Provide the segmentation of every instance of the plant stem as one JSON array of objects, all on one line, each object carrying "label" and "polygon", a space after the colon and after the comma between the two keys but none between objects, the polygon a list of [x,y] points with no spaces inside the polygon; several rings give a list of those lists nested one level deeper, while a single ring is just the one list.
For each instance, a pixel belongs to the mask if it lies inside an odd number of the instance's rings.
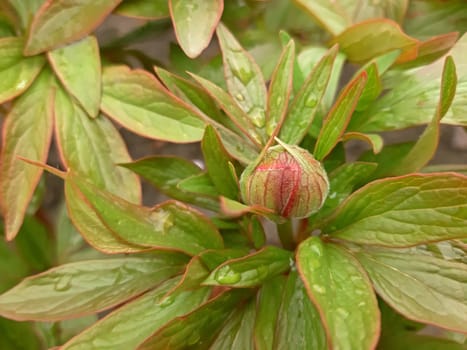
[{"label": "plant stem", "polygon": [[289,220],[284,223],[280,224],[277,224],[277,229],[280,240],[284,248],[289,250],[293,250],[295,247],[294,234],[292,224],[293,223]]}]

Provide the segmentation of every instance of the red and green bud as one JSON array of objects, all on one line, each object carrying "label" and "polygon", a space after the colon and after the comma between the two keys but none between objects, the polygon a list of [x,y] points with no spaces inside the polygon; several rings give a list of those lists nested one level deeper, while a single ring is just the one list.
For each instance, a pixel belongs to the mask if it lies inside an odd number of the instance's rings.
[{"label": "red and green bud", "polygon": [[249,205],[258,205],[272,210],[277,214],[285,218],[302,218],[307,217],[321,208],[326,198],[329,188],[329,182],[325,171],[321,164],[307,151],[297,146],[281,144],[269,148],[259,160],[249,165],[242,174],[240,181],[241,191],[244,202]]}]

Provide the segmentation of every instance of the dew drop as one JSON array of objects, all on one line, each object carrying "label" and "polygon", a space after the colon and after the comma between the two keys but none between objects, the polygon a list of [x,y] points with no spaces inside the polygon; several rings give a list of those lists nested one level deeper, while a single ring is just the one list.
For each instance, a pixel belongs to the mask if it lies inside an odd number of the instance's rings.
[{"label": "dew drop", "polygon": [[324,294],[326,291],[325,287],[321,285],[315,284],[312,285],[313,291],[314,289],[317,293],[321,294]]},{"label": "dew drop", "polygon": [[152,225],[153,223],[154,229],[155,231],[163,233],[168,233],[169,229],[173,226],[173,221],[172,216],[168,211],[162,210],[157,210],[152,212],[151,211],[150,218]]},{"label": "dew drop", "polygon": [[165,297],[157,303],[157,305],[163,308],[168,306],[172,304],[173,304],[174,300],[175,299],[171,296],[166,296],[168,297]]},{"label": "dew drop", "polygon": [[70,275],[66,275],[61,277],[57,280],[57,281],[54,286],[54,289],[57,291],[65,291],[70,289],[72,285],[72,276]]},{"label": "dew drop", "polygon": [[237,272],[236,272],[229,266],[222,266],[217,272],[215,278],[218,283],[223,284],[232,284],[238,282],[241,278],[241,274]]},{"label": "dew drop", "polygon": [[239,93],[235,95],[236,100],[240,102],[243,102],[245,99],[243,95]]},{"label": "dew drop", "polygon": [[263,109],[258,107],[253,107],[248,113],[249,117],[252,122],[256,127],[260,128],[264,127],[265,123],[265,113]]},{"label": "dew drop", "polygon": [[269,272],[269,268],[268,267],[264,265],[259,265],[255,270],[257,276],[255,277],[258,279],[263,279],[267,277]]},{"label": "dew drop", "polygon": [[315,96],[313,95],[312,95],[305,101],[305,105],[310,108],[314,108],[317,104],[317,100]]},{"label": "dew drop", "polygon": [[250,70],[249,70],[241,68],[239,69],[232,69],[232,71],[233,75],[237,78],[245,85],[249,83],[252,79],[254,77],[254,73]]}]

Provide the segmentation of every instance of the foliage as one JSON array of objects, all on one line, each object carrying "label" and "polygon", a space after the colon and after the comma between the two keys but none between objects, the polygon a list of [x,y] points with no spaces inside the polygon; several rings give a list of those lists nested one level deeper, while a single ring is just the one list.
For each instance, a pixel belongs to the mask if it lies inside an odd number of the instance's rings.
[{"label": "foliage", "polygon": [[[0,349],[168,349],[453,349],[464,349],[467,330],[467,166],[444,164],[440,173],[428,165],[437,150],[442,125],[467,126],[467,4],[463,1],[414,0],[368,1],[284,0],[252,1],[190,0],[81,0],[68,3],[56,0],[7,0],[0,2],[0,112],[4,114],[0,172],[0,198],[4,231],[0,246]],[[160,142],[199,145],[204,166],[178,155],[157,154],[133,161],[116,124],[135,134]],[[110,14],[140,19],[138,28],[107,43],[96,31]],[[168,64],[130,45],[165,34],[173,29],[178,45],[171,45]],[[48,192],[44,170],[64,181],[64,206],[48,221],[44,197]],[[386,145],[382,133],[421,125],[425,127],[417,141]],[[150,207],[142,205],[141,177],[171,199]],[[345,153],[350,139],[365,143],[369,150],[354,160]],[[437,339],[418,332],[429,324],[443,330]],[[46,162],[55,149],[61,158],[60,169]],[[272,149],[279,158],[263,162]],[[239,181],[248,184],[247,196]]]}]

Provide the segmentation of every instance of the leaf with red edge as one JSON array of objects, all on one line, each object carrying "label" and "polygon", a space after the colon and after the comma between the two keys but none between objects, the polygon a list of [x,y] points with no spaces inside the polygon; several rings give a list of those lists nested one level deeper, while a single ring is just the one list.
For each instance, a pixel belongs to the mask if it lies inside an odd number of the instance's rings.
[{"label": "leaf with red edge", "polygon": [[323,243],[319,237],[311,237],[300,244],[297,253],[297,266],[309,296],[319,310],[327,333],[329,342],[333,349],[374,349],[379,338],[380,324],[380,315],[376,298],[370,282],[363,269],[356,259],[345,250],[336,245]]},{"label": "leaf with red edge", "polygon": [[22,39],[15,37],[6,37],[4,38],[0,38],[0,72],[1,76],[0,87],[0,103],[7,101],[21,94],[27,89],[28,89],[41,70],[45,62],[44,57],[40,56],[32,57],[24,57],[22,53],[24,42]]},{"label": "leaf with red edge", "polygon": [[14,238],[20,229],[26,210],[41,176],[42,169],[26,163],[17,158],[19,156],[42,162],[46,162],[53,129],[53,89],[54,85],[53,76],[47,68],[41,74],[30,89],[15,102],[3,125],[3,141],[1,157],[0,184],[0,196],[5,224],[6,239],[10,240]]},{"label": "leaf with red edge", "polygon": [[404,247],[433,242],[458,238],[467,238],[467,177],[456,173],[435,173],[433,174],[418,174],[382,179],[371,182],[354,193],[336,209],[334,213],[321,228],[326,233],[338,238],[360,244],[381,245],[392,247]]},{"label": "leaf with red edge", "polygon": [[168,253],[158,253],[146,258],[119,258],[99,260],[92,260],[66,264],[27,278],[11,289],[0,296],[0,314],[15,320],[32,320],[49,321],[65,319],[98,312],[119,304],[143,292],[180,272],[186,261],[186,257],[180,254]]},{"label": "leaf with red edge", "polygon": [[101,67],[98,43],[95,37],[89,36],[84,39],[76,43],[50,51],[47,55],[53,69],[65,88],[78,102],[91,117],[96,118],[99,112],[101,95]]},{"label": "leaf with red edge", "polygon": [[185,53],[188,57],[193,58],[197,57],[209,44],[216,27],[221,17],[223,10],[224,0],[169,0],[170,13],[175,32],[178,42]]},{"label": "leaf with red edge", "polygon": [[415,39],[405,34],[397,23],[388,19],[372,19],[354,25],[348,28],[332,40],[332,43],[338,43],[340,48],[346,55],[349,60],[355,62],[364,62],[388,52],[400,48],[402,52],[398,59],[398,62],[403,62],[411,60],[417,57],[418,40]]},{"label": "leaf with red edge", "polygon": [[[24,50],[25,55],[33,55],[56,48],[61,45],[83,38],[99,26],[106,17],[122,0],[76,0],[70,3],[61,1],[46,0],[36,13],[30,26],[26,44]],[[63,29],[66,24],[66,30]]]}]

